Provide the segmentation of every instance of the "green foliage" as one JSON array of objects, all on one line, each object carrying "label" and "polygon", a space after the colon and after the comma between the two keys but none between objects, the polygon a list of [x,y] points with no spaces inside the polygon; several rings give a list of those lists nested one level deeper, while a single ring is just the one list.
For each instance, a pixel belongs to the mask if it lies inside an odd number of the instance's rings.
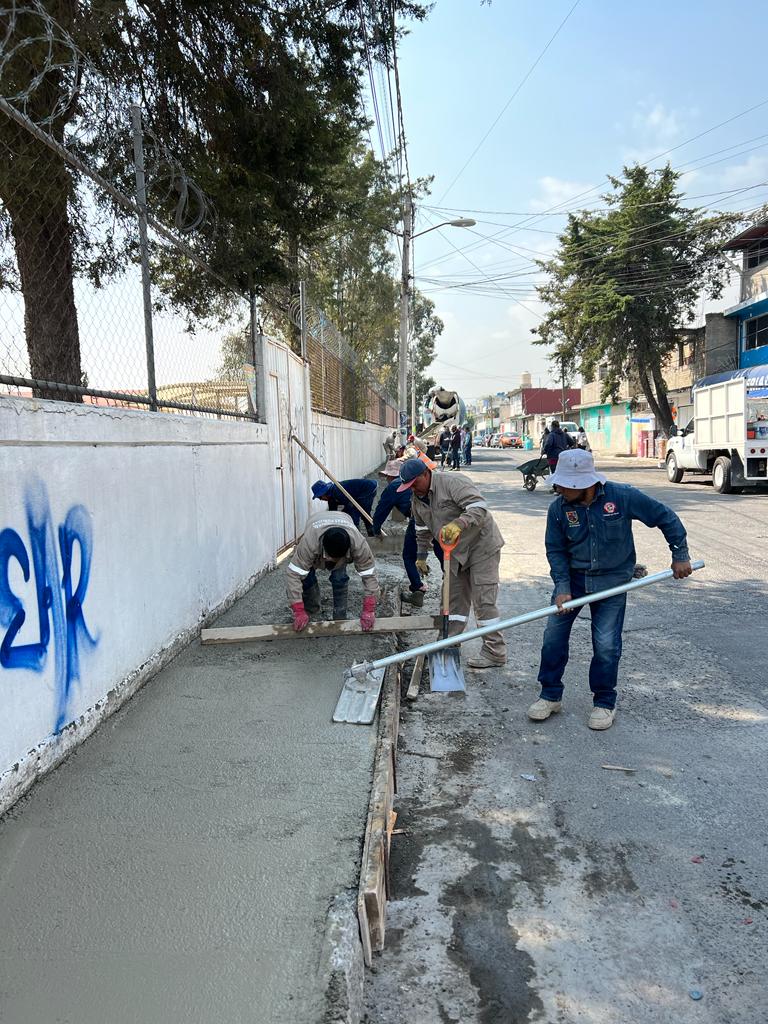
[{"label": "green foliage", "polygon": [[[152,254],[161,297],[189,315],[190,325],[228,309],[230,291],[266,293],[267,288],[298,280],[298,254],[325,244],[328,232],[350,207],[345,175],[366,125],[359,93],[367,43],[360,13],[367,14],[374,57],[385,57],[395,17],[423,19],[428,8],[410,0],[392,0],[383,18],[380,4],[347,0],[235,0],[219,6],[200,0],[163,0],[141,5],[125,0],[43,0],[47,10],[73,39],[82,56],[77,90],[69,91],[69,71],[52,70],[35,91],[27,109],[35,121],[56,109],[49,131],[91,162],[128,195],[134,194],[127,107],[131,101],[142,105],[149,152],[149,210],[159,220],[188,232],[189,243],[216,273],[207,277],[175,251],[158,245]],[[105,217],[95,225],[93,200],[83,201],[78,179],[54,153],[8,119],[0,116],[0,200],[11,223],[15,247],[25,240],[27,265],[50,277],[60,306],[69,310],[52,351],[49,325],[28,326],[28,347],[43,350],[45,373],[53,379],[78,380],[79,352],[71,278],[86,273],[97,286],[135,255],[135,227],[129,214],[99,195]],[[40,40],[22,48],[4,72],[3,91],[7,96],[23,89],[45,62],[47,44],[36,14],[24,12],[16,21],[17,36]],[[45,289],[27,276],[22,289],[26,303]],[[53,209],[56,214],[55,233],[42,215],[28,213]],[[67,43],[53,43],[53,57],[66,61]],[[367,330],[363,309],[354,331]],[[56,361],[67,364],[66,376],[58,376]],[[0,257],[3,279],[8,277],[5,260]]]},{"label": "green foliage", "polygon": [[552,347],[559,374],[562,367],[567,377],[579,371],[587,382],[594,379],[598,364],[607,368],[602,397],[616,397],[623,379],[638,382],[661,428],[668,429],[672,422],[663,374],[664,364],[676,347],[678,329],[695,319],[695,308],[702,294],[718,299],[730,272],[721,245],[733,230],[737,216],[705,217],[700,210],[684,206],[676,185],[680,176],[668,166],[656,172],[637,165],[624,169],[623,178],[609,178],[614,191],[603,197],[608,210],[570,215],[554,259],[541,264],[549,279],[538,291],[549,308],[544,320],[536,331],[538,342]]}]

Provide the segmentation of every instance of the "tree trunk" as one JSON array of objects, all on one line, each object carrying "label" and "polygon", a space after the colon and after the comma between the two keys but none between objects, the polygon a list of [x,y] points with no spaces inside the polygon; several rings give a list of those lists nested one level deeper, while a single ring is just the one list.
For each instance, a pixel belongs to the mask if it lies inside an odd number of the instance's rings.
[{"label": "tree trunk", "polygon": [[668,437],[673,422],[673,418],[667,395],[667,389],[660,368],[655,363],[652,367],[652,372],[656,393],[657,402],[660,412],[660,418],[657,414],[657,423],[665,433]]},{"label": "tree trunk", "polygon": [[646,369],[642,367],[638,366],[638,374],[641,387],[656,420],[657,427],[663,430],[668,436],[672,421],[671,411],[668,404],[665,393],[662,394],[663,401],[663,405],[659,402],[650,377]]},{"label": "tree trunk", "polygon": [[299,267],[299,250],[298,239],[294,236],[290,236],[288,243],[289,270],[290,278],[288,283],[289,299],[289,308],[296,313],[296,317],[292,316],[289,321],[290,336],[289,341],[291,349],[298,355],[302,355],[301,319],[300,280],[301,275]]},{"label": "tree trunk", "polygon": [[[25,311],[25,331],[31,374],[35,380],[83,386],[80,352],[79,332],[73,285],[72,233],[68,213],[68,184],[60,180],[67,172],[59,165],[49,178],[49,188],[43,201],[35,192],[25,200],[16,195],[7,205],[10,214]],[[81,403],[81,396],[62,389],[40,387],[33,390],[36,397]]]}]

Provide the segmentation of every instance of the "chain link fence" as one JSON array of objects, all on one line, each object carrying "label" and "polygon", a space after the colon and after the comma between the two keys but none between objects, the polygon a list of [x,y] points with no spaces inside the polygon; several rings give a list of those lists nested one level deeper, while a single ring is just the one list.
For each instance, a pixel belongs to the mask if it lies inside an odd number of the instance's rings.
[{"label": "chain link fence", "polygon": [[324,312],[309,299],[303,302],[305,349],[310,368],[310,383],[313,409],[327,414],[394,427],[398,421],[396,400],[380,383]]},{"label": "chain link fence", "polygon": [[[256,375],[262,371],[258,303],[215,273],[199,254],[197,231],[209,238],[217,232],[216,215],[207,198],[153,135],[142,130],[140,109],[118,96],[110,122],[119,126],[108,139],[93,129],[84,91],[76,84],[88,78],[85,61],[70,38],[36,0],[23,4],[9,0],[0,7],[0,394],[213,416],[264,419],[264,409],[257,409]],[[309,361],[313,409],[337,416],[395,426],[396,405],[320,308],[304,301],[289,311],[297,330],[290,343]],[[65,113],[76,101],[79,111],[76,121]]]}]

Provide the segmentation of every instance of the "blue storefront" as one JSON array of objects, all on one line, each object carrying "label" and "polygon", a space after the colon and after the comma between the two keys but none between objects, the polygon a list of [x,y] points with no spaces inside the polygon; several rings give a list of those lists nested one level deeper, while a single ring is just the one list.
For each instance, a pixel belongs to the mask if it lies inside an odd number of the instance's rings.
[{"label": "blue storefront", "polygon": [[727,250],[742,252],[741,287],[741,301],[736,305],[724,311],[724,316],[737,319],[739,327],[738,339],[739,367],[744,368],[768,364],[768,221],[751,227],[732,239],[723,247]]}]

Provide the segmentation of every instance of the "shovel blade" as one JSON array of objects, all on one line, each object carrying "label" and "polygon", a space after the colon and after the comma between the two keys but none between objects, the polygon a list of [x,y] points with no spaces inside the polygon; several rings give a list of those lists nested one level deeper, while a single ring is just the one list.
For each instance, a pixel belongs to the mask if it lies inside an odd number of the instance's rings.
[{"label": "shovel blade", "polygon": [[436,652],[430,655],[429,665],[430,679],[430,688],[432,692],[463,692],[466,688],[461,664],[459,651],[455,649],[450,649]]}]

